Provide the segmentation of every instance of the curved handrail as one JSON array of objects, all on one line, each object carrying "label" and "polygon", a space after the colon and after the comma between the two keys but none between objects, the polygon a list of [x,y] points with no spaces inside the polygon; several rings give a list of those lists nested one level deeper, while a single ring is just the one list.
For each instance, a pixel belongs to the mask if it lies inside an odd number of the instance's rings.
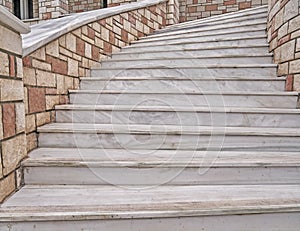
[{"label": "curved handrail", "polygon": [[23,35],[23,56],[26,56],[47,44],[63,35],[87,24],[109,17],[123,13],[155,5],[169,1],[167,0],[144,0],[142,1],[136,2],[108,8],[91,11],[75,14],[61,18],[55,19],[31,26],[31,31],[29,34]]},{"label": "curved handrail", "polygon": [[0,24],[4,25],[4,26],[9,28],[16,32],[23,34],[28,33],[30,32],[30,28],[15,16],[2,6],[0,6]]}]

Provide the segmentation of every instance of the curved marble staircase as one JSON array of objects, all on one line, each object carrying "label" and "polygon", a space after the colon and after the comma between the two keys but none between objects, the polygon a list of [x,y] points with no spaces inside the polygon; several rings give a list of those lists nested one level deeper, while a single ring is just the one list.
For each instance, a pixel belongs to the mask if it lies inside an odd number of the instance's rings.
[{"label": "curved marble staircase", "polygon": [[149,230],[262,231],[300,231],[300,112],[297,108],[298,93],[285,91],[285,77],[276,77],[276,65],[272,64],[272,55],[268,53],[268,46],[265,33],[267,12],[267,6],[170,26],[136,42],[101,63],[101,67],[91,69],[91,77],[82,78],[80,90],[70,90],[71,104],[56,106],[56,122],[39,128],[39,146],[23,164],[25,186],[2,205],[0,211],[0,230],[103,230],[126,231]]}]

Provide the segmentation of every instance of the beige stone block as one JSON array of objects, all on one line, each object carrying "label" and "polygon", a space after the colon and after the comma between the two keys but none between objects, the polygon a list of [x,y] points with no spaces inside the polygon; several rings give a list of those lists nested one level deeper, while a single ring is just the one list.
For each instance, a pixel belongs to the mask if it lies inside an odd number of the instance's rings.
[{"label": "beige stone block", "polygon": [[60,41],[56,40],[52,42],[46,46],[46,54],[56,57],[59,57],[59,42]]},{"label": "beige stone block", "polygon": [[297,15],[299,10],[299,0],[289,0],[285,6],[284,9],[284,22],[285,22]]},{"label": "beige stone block", "polygon": [[300,30],[300,15],[294,18],[289,21],[289,26],[288,31],[289,33],[293,32],[297,30]]},{"label": "beige stone block", "polygon": [[49,110],[54,109],[54,106],[59,104],[59,95],[46,95],[46,110]]},{"label": "beige stone block", "polygon": [[36,86],[36,74],[35,69],[26,67],[23,68],[24,74],[24,83],[25,85],[29,85]]},{"label": "beige stone block", "polygon": [[297,74],[295,75],[294,76],[293,90],[300,92],[300,74]]},{"label": "beige stone block", "polygon": [[278,39],[282,38],[283,37],[288,34],[288,23],[286,23],[280,27],[278,31]]},{"label": "beige stone block", "polygon": [[274,62],[276,63],[280,63],[281,57],[281,47],[276,48],[273,52],[274,56]]},{"label": "beige stone block", "polygon": [[292,33],[291,34],[291,39],[297,38],[300,37],[300,29],[296,31]]},{"label": "beige stone block", "polygon": [[78,76],[78,61],[74,60],[70,58],[68,58],[68,75],[74,76]]},{"label": "beige stone block", "polygon": [[35,68],[44,70],[49,71],[51,71],[51,64],[45,62],[39,61],[35,59],[33,59],[32,62],[32,66]]},{"label": "beige stone block", "polygon": [[0,51],[0,75],[9,76],[9,59],[7,54]]},{"label": "beige stone block", "polygon": [[45,47],[43,47],[39,49],[30,55],[31,57],[42,60],[46,60],[46,56]]},{"label": "beige stone block", "polygon": [[280,62],[284,62],[294,59],[294,52],[295,44],[295,40],[291,40],[293,41],[290,41],[284,44],[280,47],[281,51],[281,57]]},{"label": "beige stone block", "polygon": [[21,36],[18,34],[0,24],[0,49],[12,52],[13,53],[20,55],[22,54],[22,45]]},{"label": "beige stone block", "polygon": [[288,74],[288,70],[289,66],[288,67],[288,62],[280,64],[278,66],[278,76],[286,75]]},{"label": "beige stone block", "polygon": [[101,38],[106,41],[109,41],[109,30],[104,27],[101,27]]},{"label": "beige stone block", "polygon": [[90,44],[86,43],[85,44],[85,56],[89,58],[92,58],[92,46]]},{"label": "beige stone block", "polygon": [[3,141],[2,142],[2,155],[3,167],[4,165],[3,171],[4,175],[5,175],[13,171],[23,158],[25,158],[27,153],[25,148],[26,146],[25,134],[22,134],[7,140]]},{"label": "beige stone block", "polygon": [[26,136],[27,144],[27,152],[31,151],[32,150],[37,147],[37,135],[34,131],[33,133],[29,134]]},{"label": "beige stone block", "polygon": [[16,132],[19,133],[24,132],[25,130],[25,108],[24,103],[17,103],[15,104],[16,118]]},{"label": "beige stone block", "polygon": [[59,48],[61,54],[66,55],[64,56],[72,57],[73,53],[66,49],[62,47]]},{"label": "beige stone block", "polygon": [[[3,138],[3,130],[2,115],[2,108],[0,105],[0,140],[4,139]],[[0,159],[1,161],[1,157]],[[2,169],[1,170],[2,172]]]},{"label": "beige stone block", "polygon": [[295,59],[299,59],[300,57],[300,52],[296,52],[298,53],[295,53]]},{"label": "beige stone block", "polygon": [[23,87],[23,83],[22,81],[6,79],[0,79],[0,96],[1,101],[10,101],[23,100],[24,98]]},{"label": "beige stone block", "polygon": [[283,23],[284,11],[283,7],[275,16],[275,25],[274,29],[277,30]]},{"label": "beige stone block", "polygon": [[76,38],[73,34],[69,33],[66,36],[66,48],[71,51],[74,52],[76,52]]},{"label": "beige stone block", "polygon": [[57,84],[57,93],[60,94],[66,94],[67,92],[67,90],[66,90],[64,82],[65,82],[64,80],[65,76],[57,74],[56,76]]},{"label": "beige stone block", "polygon": [[71,77],[65,77],[64,81],[64,85],[67,90],[69,89],[73,89],[74,88],[73,83],[73,78]]},{"label": "beige stone block", "polygon": [[59,45],[62,47],[66,47],[66,36],[63,36],[59,38]]},{"label": "beige stone block", "polygon": [[28,101],[28,91],[27,87],[25,87],[23,88],[24,92],[24,98],[25,110],[25,114],[28,114],[29,109],[28,106],[29,108]]},{"label": "beige stone block", "polygon": [[289,67],[289,71],[291,74],[300,73],[300,59],[296,59],[298,60],[294,60],[290,62]]},{"label": "beige stone block", "polygon": [[38,70],[36,70],[36,74],[37,84],[39,86],[52,87],[56,87],[56,77],[54,73],[47,72]]},{"label": "beige stone block", "polygon": [[300,50],[300,38],[298,38],[296,44],[296,52],[299,52]]},{"label": "beige stone block", "polygon": [[23,78],[23,62],[21,58],[16,57],[16,63],[17,77],[22,78]]},{"label": "beige stone block", "polygon": [[0,202],[3,202],[4,199],[12,193],[15,189],[15,174],[13,171],[11,174],[4,178],[0,180],[0,186],[1,190],[0,191]]},{"label": "beige stone block", "polygon": [[37,126],[41,126],[43,125],[51,122],[51,116],[50,112],[44,112],[36,114],[36,120]]},{"label": "beige stone block", "polygon": [[32,115],[26,115],[25,119],[26,121],[25,126],[26,124],[26,130],[25,128],[26,133],[29,133],[35,130],[36,130],[36,123],[35,114],[30,114]]}]

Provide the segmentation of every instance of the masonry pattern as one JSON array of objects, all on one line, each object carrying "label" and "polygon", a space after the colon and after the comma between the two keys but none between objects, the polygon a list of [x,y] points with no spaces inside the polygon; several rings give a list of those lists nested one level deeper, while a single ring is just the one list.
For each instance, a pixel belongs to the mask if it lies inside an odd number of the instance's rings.
[{"label": "masonry pattern", "polygon": [[270,51],[274,53],[274,62],[279,64],[278,72],[278,76],[287,76],[287,84],[286,89],[292,91],[300,91],[300,14],[300,6],[298,0],[273,0],[269,2],[270,6],[270,13],[268,19],[268,40],[270,44]]},{"label": "masonry pattern", "polygon": [[23,81],[22,59],[21,55],[22,51],[21,42],[21,36],[15,32],[0,24],[0,107],[0,139],[1,143],[0,156],[0,201],[20,186],[20,177],[19,164],[21,160],[25,158],[26,154],[25,141],[26,141],[25,132],[25,117],[24,104]]}]

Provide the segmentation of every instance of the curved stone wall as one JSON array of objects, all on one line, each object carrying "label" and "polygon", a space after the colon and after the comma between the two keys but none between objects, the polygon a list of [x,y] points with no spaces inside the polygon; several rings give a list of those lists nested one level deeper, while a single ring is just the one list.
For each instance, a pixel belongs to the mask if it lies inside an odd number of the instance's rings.
[{"label": "curved stone wall", "polygon": [[274,52],[274,62],[279,64],[278,69],[278,76],[287,76],[287,82],[286,89],[290,91],[300,91],[300,9],[299,0],[269,0],[268,34],[268,40],[270,44],[270,52]]}]

